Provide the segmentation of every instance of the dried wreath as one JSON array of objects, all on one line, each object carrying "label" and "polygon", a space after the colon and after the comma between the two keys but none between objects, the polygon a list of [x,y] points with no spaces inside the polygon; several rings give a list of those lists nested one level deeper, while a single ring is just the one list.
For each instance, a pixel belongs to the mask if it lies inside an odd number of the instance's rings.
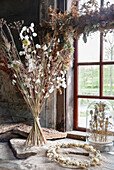
[{"label": "dried wreath", "polygon": [[[50,146],[50,148],[47,152],[47,156],[52,159],[59,163],[60,165],[67,166],[72,166],[76,168],[87,168],[91,166],[96,166],[96,165],[100,166],[101,164],[101,160],[102,158],[99,150],[94,149],[93,146],[89,146],[89,144],[85,143],[84,144],[76,143],[67,143],[69,144],[61,143],[63,144],[58,144],[54,146]],[[83,148],[88,151],[92,154],[95,155],[88,161],[78,161],[75,159],[70,159],[69,157],[65,158],[61,156],[61,155],[57,153],[57,150],[61,148],[74,148],[77,147]]]}]

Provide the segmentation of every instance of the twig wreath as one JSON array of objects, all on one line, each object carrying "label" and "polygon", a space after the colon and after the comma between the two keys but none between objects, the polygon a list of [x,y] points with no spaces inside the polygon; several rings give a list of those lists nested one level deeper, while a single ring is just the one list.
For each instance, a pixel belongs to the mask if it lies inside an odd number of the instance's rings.
[{"label": "twig wreath", "polygon": [[[47,152],[47,156],[53,160],[54,160],[60,164],[64,166],[72,166],[76,168],[81,168],[85,169],[91,166],[96,166],[96,165],[100,166],[101,165],[101,161],[102,157],[101,156],[100,151],[97,150],[92,147],[94,146],[89,146],[86,142],[85,144],[73,143],[67,143],[69,144],[61,143],[63,144],[58,144],[54,146],[51,146],[49,150]],[[70,159],[69,157],[65,158],[59,154],[57,152],[58,149],[63,148],[74,148],[77,147],[83,148],[90,153],[94,155],[91,159],[90,157],[90,160],[86,161],[78,161],[75,159]]]}]

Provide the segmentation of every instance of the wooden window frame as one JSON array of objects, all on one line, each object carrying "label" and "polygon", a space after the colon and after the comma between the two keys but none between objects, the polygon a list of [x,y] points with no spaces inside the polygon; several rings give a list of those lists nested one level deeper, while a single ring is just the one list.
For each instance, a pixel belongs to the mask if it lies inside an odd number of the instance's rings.
[{"label": "wooden window frame", "polygon": [[[78,40],[75,40],[74,45],[75,50],[74,55],[74,130],[78,130],[85,131],[87,130],[84,128],[82,128],[78,127],[78,99],[82,98],[97,99],[107,99],[114,100],[114,97],[112,96],[104,96],[103,93],[103,66],[108,65],[114,65],[114,61],[110,61],[106,62],[103,61],[103,33],[100,33],[100,61],[98,62],[78,62]],[[99,77],[100,85],[99,90],[99,94],[98,96],[88,95],[79,95],[78,92],[78,70],[79,66],[87,66],[89,65],[96,65],[100,66],[99,71],[100,69],[99,75],[100,73]]]}]

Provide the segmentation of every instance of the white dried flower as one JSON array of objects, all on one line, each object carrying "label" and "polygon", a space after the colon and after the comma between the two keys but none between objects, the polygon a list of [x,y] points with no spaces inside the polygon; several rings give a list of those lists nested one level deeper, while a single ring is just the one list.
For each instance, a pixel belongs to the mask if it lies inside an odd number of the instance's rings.
[{"label": "white dried flower", "polygon": [[44,98],[48,98],[49,96],[49,94],[47,92],[45,96],[44,97]]},{"label": "white dried flower", "polygon": [[14,86],[16,83],[16,82],[13,78],[12,83]]},{"label": "white dried flower", "polygon": [[29,39],[29,36],[27,35],[23,38],[27,40]]},{"label": "white dried flower", "polygon": [[36,84],[41,82],[40,79],[37,79],[36,82]]},{"label": "white dried flower", "polygon": [[18,75],[14,74],[14,77],[17,78],[17,76]]},{"label": "white dried flower", "polygon": [[59,44],[60,40],[58,37],[58,42]]},{"label": "white dried flower", "polygon": [[36,37],[37,35],[38,34],[34,32],[33,35],[33,37]]},{"label": "white dried flower", "polygon": [[36,54],[36,50],[33,50],[32,53]]},{"label": "white dried flower", "polygon": [[57,52],[57,56],[61,55],[59,54],[61,53]]},{"label": "white dried flower", "polygon": [[49,93],[52,93],[54,91],[54,87],[53,85],[49,91]]},{"label": "white dried flower", "polygon": [[35,89],[35,93],[38,94],[38,93]]},{"label": "white dried flower", "polygon": [[66,88],[67,87],[65,82],[63,81],[61,86],[64,88]]},{"label": "white dried flower", "polygon": [[45,45],[42,47],[45,52],[47,50],[47,46]]},{"label": "white dried flower", "polygon": [[24,33],[20,32],[20,37],[23,41],[24,37],[23,34]]},{"label": "white dried flower", "polygon": [[29,29],[33,32],[34,32],[34,28],[30,26]]},{"label": "white dried flower", "polygon": [[34,23],[31,23],[31,27],[34,27]]},{"label": "white dried flower", "polygon": [[45,93],[45,91],[46,90],[42,89],[42,92]]},{"label": "white dried flower", "polygon": [[28,52],[31,52],[31,48],[28,48]]},{"label": "white dried flower", "polygon": [[37,50],[39,48],[41,48],[41,45],[37,44],[36,45]]}]

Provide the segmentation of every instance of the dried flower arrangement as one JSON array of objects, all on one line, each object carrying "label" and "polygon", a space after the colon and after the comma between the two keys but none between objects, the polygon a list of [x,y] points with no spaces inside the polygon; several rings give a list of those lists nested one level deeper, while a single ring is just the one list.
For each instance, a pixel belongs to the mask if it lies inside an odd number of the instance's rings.
[{"label": "dried flower arrangement", "polygon": [[[47,156],[52,159],[59,163],[61,165],[65,166],[72,167],[84,169],[89,168],[91,166],[96,166],[96,165],[100,166],[101,164],[102,157],[100,153],[101,152],[93,148],[93,146],[90,146],[86,143],[82,144],[78,143],[67,143],[69,144],[61,143],[63,144],[58,144],[54,146],[50,146],[50,147],[47,152]],[[57,153],[57,150],[61,148],[74,148],[77,147],[83,148],[88,151],[92,154],[90,157],[89,155],[90,159],[91,160],[86,161],[88,160],[84,161],[77,161],[76,159],[72,159],[69,157],[66,158]],[[93,154],[95,156],[92,156]]]},{"label": "dried flower arrangement", "polygon": [[[60,42],[59,38],[54,37],[50,38],[48,42],[44,44],[35,43],[35,38],[37,42],[37,34],[34,30],[34,25],[32,22],[30,26],[25,26],[20,30],[18,24],[20,23],[15,23],[15,25],[20,33],[19,33],[22,44],[22,50],[18,53],[11,31],[5,20],[1,19],[0,22],[0,32],[2,44],[1,47],[1,61],[3,58],[3,63],[7,67],[11,74],[12,83],[15,87],[19,89],[32,113],[34,118],[34,123],[26,142],[27,145],[38,145],[47,142],[43,134],[39,121],[39,115],[42,109],[45,99],[49,97],[49,95],[55,90],[53,89],[57,89],[61,92],[61,87],[66,88],[65,75],[66,72],[69,67],[70,61],[71,60],[70,53],[73,52],[68,40],[68,43],[65,47],[65,49],[62,49],[56,52],[59,47]],[[25,57],[23,62],[22,57]],[[9,33],[7,37],[6,30],[8,34]]]},{"label": "dried flower arrangement", "polygon": [[107,107],[108,107],[106,102],[101,102],[102,101],[98,102],[93,102],[93,109],[91,110],[90,111],[91,118],[89,122],[90,132],[91,136],[90,134],[89,140],[90,142],[99,143],[108,143],[112,142],[111,136],[113,136],[113,132],[111,130],[113,127],[112,117],[111,113],[107,114],[106,106]]},{"label": "dried flower arrangement", "polygon": [[[31,111],[33,115],[34,119],[33,126],[25,144],[30,145],[39,145],[46,142],[45,138],[42,131],[39,121],[39,115],[42,109],[45,99],[49,97],[50,93],[52,93],[56,88],[61,94],[61,87],[66,88],[65,75],[70,65],[71,58],[71,54],[73,50],[70,40],[69,41],[70,37],[78,39],[81,34],[83,33],[84,42],[88,41],[86,37],[90,32],[93,32],[99,30],[101,31],[106,29],[110,29],[114,27],[114,20],[113,16],[114,10],[113,11],[114,5],[106,8],[101,8],[97,11],[97,6],[94,0],[84,3],[79,12],[77,6],[75,6],[76,0],[74,0],[72,4],[71,11],[63,14],[60,12],[57,14],[55,10],[50,7],[50,20],[44,24],[40,25],[40,27],[37,27],[37,31],[34,31],[34,23],[31,23],[31,25],[22,27],[22,24],[19,22],[14,22],[14,24],[9,26],[2,18],[0,21],[0,69],[6,72],[10,77],[14,86],[14,88],[18,90],[23,97]],[[17,29],[19,33],[22,44],[22,50],[18,53],[15,43],[11,30],[11,28]],[[96,7],[94,11],[92,10],[93,6]]]}]

